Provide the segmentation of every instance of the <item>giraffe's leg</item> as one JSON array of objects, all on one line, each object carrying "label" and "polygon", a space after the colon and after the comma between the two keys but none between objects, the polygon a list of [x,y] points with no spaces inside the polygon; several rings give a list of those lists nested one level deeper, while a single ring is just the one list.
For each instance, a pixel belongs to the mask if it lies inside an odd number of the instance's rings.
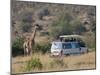
[{"label": "giraffe's leg", "polygon": [[30,45],[30,53],[28,54],[32,55],[32,47]]},{"label": "giraffe's leg", "polygon": [[23,48],[24,46],[24,56],[29,54],[29,47],[27,43],[24,43]]},{"label": "giraffe's leg", "polygon": [[23,46],[24,52],[24,57],[26,52],[25,44],[24,42]]},{"label": "giraffe's leg", "polygon": [[28,55],[28,48],[26,48],[26,55]]},{"label": "giraffe's leg", "polygon": [[30,53],[28,54],[32,55],[32,43],[30,41],[29,45],[30,49]]},{"label": "giraffe's leg", "polygon": [[29,52],[28,54],[30,57],[31,53],[31,48],[29,48]]},{"label": "giraffe's leg", "polygon": [[24,57],[26,54],[26,49],[24,47]]}]

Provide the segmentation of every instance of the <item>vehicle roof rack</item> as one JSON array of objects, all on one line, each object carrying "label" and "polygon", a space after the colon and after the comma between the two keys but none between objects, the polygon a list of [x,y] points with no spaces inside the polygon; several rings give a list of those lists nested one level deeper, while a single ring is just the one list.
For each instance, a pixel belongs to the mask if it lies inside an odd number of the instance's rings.
[{"label": "vehicle roof rack", "polygon": [[58,37],[62,38],[84,38],[82,36],[78,35],[62,35]]}]

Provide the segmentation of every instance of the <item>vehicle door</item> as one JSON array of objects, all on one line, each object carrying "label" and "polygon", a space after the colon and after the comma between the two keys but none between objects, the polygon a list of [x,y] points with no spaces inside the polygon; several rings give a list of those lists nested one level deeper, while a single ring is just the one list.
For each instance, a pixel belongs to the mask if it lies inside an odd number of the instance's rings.
[{"label": "vehicle door", "polygon": [[63,45],[63,54],[70,54],[71,52],[72,47],[71,43],[70,43],[66,42],[68,43],[63,43],[62,47]]},{"label": "vehicle door", "polygon": [[71,43],[72,47],[71,52],[72,53],[76,54],[81,52],[79,44],[77,42],[73,42]]}]

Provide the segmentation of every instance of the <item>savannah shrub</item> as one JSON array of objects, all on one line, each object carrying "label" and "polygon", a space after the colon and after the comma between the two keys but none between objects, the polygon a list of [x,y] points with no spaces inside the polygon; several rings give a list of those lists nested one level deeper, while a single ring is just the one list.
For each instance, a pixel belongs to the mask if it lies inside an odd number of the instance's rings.
[{"label": "savannah shrub", "polygon": [[21,29],[23,32],[30,32],[32,27],[32,24],[27,22],[26,23],[22,22]]},{"label": "savannah shrub", "polygon": [[42,52],[44,55],[47,51],[48,53],[50,49],[50,43],[38,44],[39,43],[35,44],[36,45],[32,48],[36,51],[34,52]]},{"label": "savannah shrub", "polygon": [[85,36],[84,40],[88,48],[96,48],[96,43],[95,38],[96,40],[95,34],[93,32],[89,32],[85,34]]},{"label": "savannah shrub", "polygon": [[27,62],[26,66],[26,70],[30,71],[31,70],[38,69],[42,69],[43,65],[40,60],[39,58],[33,58]]},{"label": "savannah shrub", "polygon": [[23,42],[24,42],[23,38],[19,37],[17,37],[12,44],[12,56],[20,55],[23,54]]},{"label": "savannah shrub", "polygon": [[54,21],[52,25],[54,26],[51,28],[50,35],[55,38],[57,35],[66,35],[77,34],[81,34],[86,31],[85,26],[84,28],[84,24],[83,26],[80,20],[81,19],[76,18],[74,21],[73,18],[70,16],[66,16],[62,15],[58,20]]}]

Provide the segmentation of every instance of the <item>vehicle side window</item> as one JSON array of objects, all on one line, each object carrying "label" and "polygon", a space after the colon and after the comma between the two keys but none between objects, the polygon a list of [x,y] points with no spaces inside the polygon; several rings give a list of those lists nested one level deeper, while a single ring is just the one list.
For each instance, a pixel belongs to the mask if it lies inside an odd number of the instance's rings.
[{"label": "vehicle side window", "polygon": [[81,42],[79,43],[80,47],[85,47],[85,43]]},{"label": "vehicle side window", "polygon": [[78,43],[72,43],[72,48],[79,48],[80,47]]},{"label": "vehicle side window", "polygon": [[77,42],[75,45],[75,48],[79,48],[79,44]]},{"label": "vehicle side window", "polygon": [[68,49],[72,48],[71,43],[64,43],[63,46],[64,49]]}]

